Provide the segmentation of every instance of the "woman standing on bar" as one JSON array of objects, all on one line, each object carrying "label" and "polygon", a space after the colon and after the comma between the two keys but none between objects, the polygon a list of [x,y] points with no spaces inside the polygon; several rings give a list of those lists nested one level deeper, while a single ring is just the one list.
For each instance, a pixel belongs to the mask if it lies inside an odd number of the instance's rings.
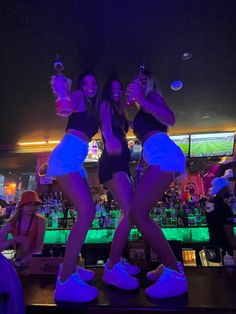
[{"label": "woman standing on bar", "polygon": [[123,250],[128,238],[130,230],[130,225],[128,219],[128,211],[133,195],[133,189],[130,178],[129,166],[130,156],[130,151],[127,144],[126,135],[129,126],[125,116],[124,107],[121,101],[123,90],[122,83],[118,80],[114,79],[107,82],[104,87],[102,100],[99,108],[101,128],[104,145],[104,149],[100,158],[98,172],[100,183],[106,186],[112,194],[122,211],[122,215],[116,228],[111,248],[109,259],[105,265],[103,279],[105,283],[109,284],[122,289],[129,290],[136,289],[139,285],[138,280],[130,276],[140,272],[140,268],[127,262],[125,259],[121,258]]},{"label": "woman standing on bar", "polygon": [[[133,83],[128,86],[128,95],[133,101],[139,109],[133,122],[134,133],[137,137],[142,142],[143,148],[142,156],[147,165],[144,172],[139,181],[134,194],[129,213],[130,220],[137,227],[149,244],[152,249],[156,252],[161,259],[163,265],[153,272],[148,272],[148,278],[156,279],[155,283],[146,289],[146,295],[153,298],[165,298],[179,295],[188,291],[187,281],[181,264],[177,262],[176,258],[165,237],[161,229],[150,217],[149,213],[157,201],[161,199],[164,193],[175,177],[185,172],[185,158],[180,148],[171,140],[167,134],[168,126],[173,126],[175,122],[175,118],[174,114],[157,91],[157,84],[155,79],[149,71],[144,70]],[[137,170],[142,171],[140,163]]]},{"label": "woman standing on bar", "polygon": [[[70,96],[70,80],[64,77],[63,85],[60,75],[52,78],[52,88],[57,97],[56,103],[58,115],[66,116],[65,112],[67,111],[68,121],[65,134],[60,143],[53,151],[50,156],[47,174],[47,176],[56,177],[57,181],[76,209],[78,217],[72,228],[69,236],[64,259],[62,267],[59,271],[54,298],[56,302],[68,301],[69,302],[86,302],[97,298],[98,292],[96,288],[84,282],[93,278],[94,276],[93,272],[76,266],[78,256],[86,237],[89,228],[95,216],[95,207],[86,178],[86,173],[83,165],[88,152],[88,144],[99,129],[96,111],[97,101],[97,93],[98,87],[96,77],[90,73],[80,74],[78,81],[78,89]],[[62,108],[64,104],[68,108]]]}]

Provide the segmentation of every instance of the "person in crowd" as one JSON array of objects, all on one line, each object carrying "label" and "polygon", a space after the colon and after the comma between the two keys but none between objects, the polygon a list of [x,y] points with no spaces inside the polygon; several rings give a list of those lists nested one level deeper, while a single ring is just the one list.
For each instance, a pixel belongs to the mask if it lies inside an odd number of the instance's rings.
[{"label": "person in crowd", "polygon": [[11,261],[6,258],[0,253],[0,314],[24,314],[26,313],[25,309],[24,296],[22,285],[17,273]]},{"label": "person in crowd", "polygon": [[63,85],[61,85],[61,78],[55,75],[52,80],[52,88],[57,97],[57,109],[59,112],[67,110],[60,110],[63,103],[58,100],[65,95],[65,91],[67,91],[67,95],[66,99],[72,110],[68,110],[68,121],[65,134],[60,143],[53,151],[50,156],[48,165],[47,176],[51,177],[55,177],[64,192],[73,204],[77,212],[77,220],[74,224],[69,235],[63,263],[59,270],[54,297],[56,302],[68,301],[69,302],[87,302],[96,298],[98,294],[97,288],[85,282],[93,279],[94,273],[81,267],[77,267],[77,260],[89,228],[95,216],[95,207],[86,177],[86,172],[83,165],[88,153],[88,144],[97,132],[99,127],[97,115],[97,106],[98,98],[97,94],[98,88],[97,80],[94,74],[90,73],[81,73],[78,79],[78,83],[77,90],[70,95],[69,89],[70,80],[65,77]]},{"label": "person in crowd", "polygon": [[[36,213],[37,206],[41,204],[41,201],[37,193],[37,192],[29,190],[23,193],[19,202],[17,211],[7,222],[0,232],[0,252],[13,246],[16,250],[14,261],[15,266],[23,266],[29,264],[32,254],[38,252],[42,249],[45,231],[45,221],[44,217]],[[8,234],[12,234],[12,239],[8,239]]]},{"label": "person in crowd", "polygon": [[129,215],[131,223],[136,225],[150,246],[157,254],[160,258],[163,264],[156,270],[148,274],[148,278],[156,279],[155,283],[146,289],[146,296],[154,298],[164,298],[177,296],[188,291],[187,281],[181,263],[178,263],[175,256],[159,226],[150,218],[149,214],[154,205],[163,197],[164,193],[176,176],[185,173],[185,158],[180,148],[167,136],[168,127],[174,125],[175,121],[174,114],[157,91],[157,85],[156,80],[150,71],[144,70],[139,75],[137,79],[129,85],[127,90],[128,98],[133,100],[127,104],[139,108],[133,122],[134,133],[139,140],[141,140],[143,148],[142,157],[138,166],[139,172],[142,172],[142,166],[145,161],[146,166],[144,171],[138,182],[129,211]]},{"label": "person in crowd", "polygon": [[234,234],[233,227],[233,212],[229,205],[227,204],[226,199],[230,197],[230,188],[229,183],[227,179],[223,177],[218,177],[213,179],[211,183],[210,195],[209,196],[205,207],[208,226],[210,238],[210,243],[222,249],[223,257],[227,252],[232,258],[232,263],[236,264],[236,238]]},{"label": "person in crowd", "polygon": [[10,217],[7,217],[6,209],[9,204],[4,200],[2,199],[0,199],[0,228],[4,222],[5,218],[6,219]]},{"label": "person in crowd", "polygon": [[236,169],[236,163],[235,156],[234,156],[223,161],[221,161],[211,166],[203,177],[203,182],[205,194],[207,194],[209,189],[210,189],[212,180],[217,177],[223,177],[221,176],[227,177],[231,180],[230,184],[233,191],[235,189]]},{"label": "person in crowd", "polygon": [[108,261],[105,265],[103,278],[104,282],[122,289],[130,290],[135,289],[139,286],[138,280],[130,275],[138,274],[140,270],[138,266],[129,264],[122,256],[122,253],[130,232],[130,226],[128,216],[128,211],[133,195],[133,189],[130,178],[129,164],[130,158],[130,152],[126,138],[129,126],[125,114],[121,99],[122,99],[123,87],[121,82],[118,79],[108,80],[104,87],[101,103],[99,109],[102,135],[104,142],[104,147],[99,162],[98,172],[100,183],[106,186],[109,190],[122,211],[121,217],[116,228]]}]

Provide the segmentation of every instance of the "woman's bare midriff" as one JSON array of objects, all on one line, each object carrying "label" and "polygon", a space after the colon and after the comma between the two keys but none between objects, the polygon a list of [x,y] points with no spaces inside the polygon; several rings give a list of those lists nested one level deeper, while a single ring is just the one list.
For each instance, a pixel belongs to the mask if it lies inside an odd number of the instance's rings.
[{"label": "woman's bare midriff", "polygon": [[66,132],[66,134],[71,134],[78,137],[79,138],[85,142],[88,143],[90,142],[90,140],[86,134],[82,131],[80,131],[76,129],[67,129]]},{"label": "woman's bare midriff", "polygon": [[164,133],[162,131],[154,130],[156,131],[151,131],[149,132],[141,139],[142,145],[152,136],[159,133]]}]

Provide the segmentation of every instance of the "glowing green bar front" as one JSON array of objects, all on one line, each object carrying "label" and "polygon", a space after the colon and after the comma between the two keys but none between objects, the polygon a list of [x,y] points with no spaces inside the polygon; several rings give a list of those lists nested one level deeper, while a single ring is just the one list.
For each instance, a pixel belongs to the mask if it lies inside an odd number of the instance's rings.
[{"label": "glowing green bar front", "polygon": [[[179,240],[184,243],[188,243],[209,242],[209,233],[207,227],[195,227],[175,228],[162,228],[167,240]],[[114,233],[115,229],[108,229],[102,228],[100,229],[90,229],[87,235],[85,243],[111,243]],[[51,229],[53,230],[48,229],[46,232],[44,242],[46,244],[62,244],[67,243],[68,237],[70,230],[68,229]],[[131,229],[129,240],[139,240],[140,234],[137,229]],[[236,227],[234,227],[234,232],[236,236]]]}]

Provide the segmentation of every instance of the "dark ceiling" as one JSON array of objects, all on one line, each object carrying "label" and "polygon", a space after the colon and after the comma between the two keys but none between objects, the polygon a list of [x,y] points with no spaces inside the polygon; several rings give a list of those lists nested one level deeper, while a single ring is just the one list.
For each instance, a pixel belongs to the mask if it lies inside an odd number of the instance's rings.
[{"label": "dark ceiling", "polygon": [[0,174],[8,177],[9,176],[16,174],[20,174],[20,175],[25,172],[35,172],[36,168],[37,160],[37,156],[33,154],[6,154],[2,153],[0,157]]},{"label": "dark ceiling", "polygon": [[[61,1],[45,1],[3,1],[0,5],[0,40],[1,44],[0,57],[1,80],[0,85],[0,145],[13,145],[22,140],[41,140],[46,137],[57,140],[63,132],[65,121],[55,115],[52,96],[48,85],[56,52],[60,54],[65,67],[65,74],[74,79],[80,71],[86,67],[92,67],[97,74],[101,84],[113,71],[126,83],[134,78],[139,64],[145,59],[149,68],[157,75],[162,94],[175,112],[177,121],[170,133],[206,131],[236,130],[236,75],[236,43],[235,39],[236,23],[236,9],[235,0],[141,0],[115,1],[111,0]],[[170,83],[175,80],[182,80],[184,85],[180,91],[170,90]],[[181,59],[182,54],[189,51],[193,56],[185,61]]]}]

